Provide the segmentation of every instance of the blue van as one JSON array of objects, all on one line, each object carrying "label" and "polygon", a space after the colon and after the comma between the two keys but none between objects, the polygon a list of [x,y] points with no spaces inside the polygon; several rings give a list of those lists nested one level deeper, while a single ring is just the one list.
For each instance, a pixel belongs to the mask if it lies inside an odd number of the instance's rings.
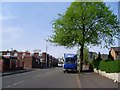
[{"label": "blue van", "polygon": [[77,55],[75,54],[64,54],[64,60],[63,71],[64,73],[70,71],[77,71]]}]

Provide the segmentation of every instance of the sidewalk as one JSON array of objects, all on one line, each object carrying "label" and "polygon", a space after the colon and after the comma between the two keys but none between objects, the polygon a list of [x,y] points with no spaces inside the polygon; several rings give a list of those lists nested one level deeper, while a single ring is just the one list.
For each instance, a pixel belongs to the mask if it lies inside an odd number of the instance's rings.
[{"label": "sidewalk", "polygon": [[100,75],[93,72],[81,72],[83,73],[79,74],[78,75],[80,82],[82,88],[114,88],[116,90],[118,88],[119,84],[120,83],[114,82],[114,81]]},{"label": "sidewalk", "polygon": [[3,72],[1,73],[0,71],[0,76],[5,76],[9,75],[22,73],[32,71],[32,70],[23,69],[23,70],[10,71]]}]

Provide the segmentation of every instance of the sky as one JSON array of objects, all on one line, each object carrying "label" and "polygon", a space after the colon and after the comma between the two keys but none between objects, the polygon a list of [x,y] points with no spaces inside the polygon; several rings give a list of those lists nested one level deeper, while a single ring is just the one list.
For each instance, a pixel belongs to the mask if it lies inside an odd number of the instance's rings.
[{"label": "sky", "polygon": [[[0,50],[11,50],[11,48],[15,49],[19,51],[24,51],[29,50],[27,51],[32,51],[36,49],[40,49],[42,53],[43,52],[46,51],[46,45],[47,47],[47,53],[56,57],[62,57],[64,53],[76,53],[77,49],[76,47],[71,49],[66,49],[65,47],[61,47],[57,46],[58,47],[52,46],[54,45],[46,41],[47,38],[48,40],[48,36],[52,35],[52,30],[53,32],[52,25],[52,21],[56,19],[58,17],[58,13],[59,13],[63,14],[69,6],[71,2],[3,2],[2,5],[2,10],[0,10],[0,20],[3,20],[0,23],[3,26],[0,26],[0,33],[2,36],[2,43],[0,43],[0,47],[1,45],[2,47]],[[109,2],[111,3],[106,3],[115,14],[118,15],[118,6],[117,2]],[[98,47],[93,47],[88,50],[90,51],[99,52],[103,53],[107,53],[109,52],[108,49],[102,49]],[[118,43],[116,39],[116,45],[115,45],[116,47]]]}]

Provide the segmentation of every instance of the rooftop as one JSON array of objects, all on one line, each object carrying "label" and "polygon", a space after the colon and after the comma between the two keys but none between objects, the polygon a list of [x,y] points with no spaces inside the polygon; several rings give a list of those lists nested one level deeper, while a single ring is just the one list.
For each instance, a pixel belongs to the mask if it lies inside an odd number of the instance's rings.
[{"label": "rooftop", "polygon": [[119,51],[120,53],[120,47],[111,47],[112,50],[113,48],[113,50],[118,52]]}]

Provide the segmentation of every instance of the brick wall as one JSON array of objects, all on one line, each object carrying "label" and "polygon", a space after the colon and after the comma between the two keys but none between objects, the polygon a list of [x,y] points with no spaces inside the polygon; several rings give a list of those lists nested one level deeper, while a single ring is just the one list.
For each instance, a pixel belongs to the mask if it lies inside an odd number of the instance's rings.
[{"label": "brick wall", "polygon": [[26,56],[20,60],[24,61],[24,69],[31,69],[32,67],[32,56]]}]

